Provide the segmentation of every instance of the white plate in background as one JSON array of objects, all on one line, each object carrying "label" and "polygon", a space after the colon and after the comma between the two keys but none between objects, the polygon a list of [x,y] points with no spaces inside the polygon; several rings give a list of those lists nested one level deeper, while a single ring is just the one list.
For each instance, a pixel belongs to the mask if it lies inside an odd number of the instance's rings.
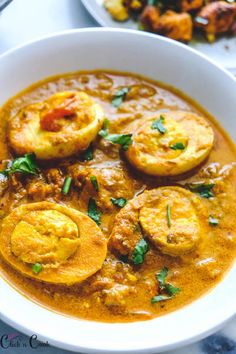
[{"label": "white plate in background", "polygon": [[[219,64],[230,70],[236,74],[236,36],[228,38],[226,37],[219,38],[215,43],[211,44],[205,41],[203,37],[200,37],[198,42],[194,40],[190,45],[192,48],[196,49],[201,52],[208,56]],[[93,17],[101,26],[106,27],[111,27],[127,29],[137,29],[137,24],[133,21],[121,22],[117,22],[112,19],[110,15],[105,9],[103,5],[104,0],[81,0],[84,5]]]}]

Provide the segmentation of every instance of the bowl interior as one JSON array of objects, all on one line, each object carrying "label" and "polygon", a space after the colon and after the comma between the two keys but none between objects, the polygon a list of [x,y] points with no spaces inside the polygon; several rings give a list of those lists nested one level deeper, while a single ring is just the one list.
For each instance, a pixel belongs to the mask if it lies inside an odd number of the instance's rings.
[{"label": "bowl interior", "polygon": [[[74,71],[102,69],[136,73],[173,86],[194,99],[217,119],[230,134],[232,138],[236,140],[235,102],[236,82],[232,76],[203,56],[181,44],[149,34],[111,29],[87,29],[61,33],[45,38],[9,52],[0,58],[0,70],[1,86],[5,88],[0,93],[0,104],[3,104],[6,100],[31,84],[50,76]],[[37,333],[41,339],[48,340],[50,344],[54,344],[67,349],[88,352],[96,350],[111,352],[156,352],[166,350],[188,343],[212,332],[236,313],[236,303],[232,296],[236,289],[236,267],[234,266],[220,284],[209,293],[193,303],[171,314],[150,321],[125,324],[109,324],[77,320],[52,312],[39,306],[23,297],[1,278],[0,287],[1,317],[10,324],[29,334]]]}]

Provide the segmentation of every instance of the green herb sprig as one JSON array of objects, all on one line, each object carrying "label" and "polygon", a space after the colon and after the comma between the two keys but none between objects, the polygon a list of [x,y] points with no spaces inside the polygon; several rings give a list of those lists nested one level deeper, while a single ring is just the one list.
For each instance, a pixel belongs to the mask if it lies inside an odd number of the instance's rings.
[{"label": "green herb sprig", "polygon": [[166,208],[167,220],[168,229],[169,228],[171,228],[171,207],[169,203]]},{"label": "green herb sprig", "polygon": [[117,108],[120,106],[125,99],[128,92],[129,92],[130,88],[126,87],[123,88],[117,91],[114,95],[112,99],[112,105]]},{"label": "green herb sprig", "polygon": [[93,147],[90,143],[90,146],[82,153],[81,158],[82,161],[89,161],[93,160],[94,156],[93,151]]},{"label": "green herb sprig", "polygon": [[172,298],[177,294],[180,292],[180,288],[176,287],[169,283],[166,283],[166,278],[168,274],[169,271],[167,267],[164,267],[160,272],[156,274],[156,278],[158,282],[160,292],[162,293],[155,296],[151,299],[151,303],[154,304],[159,302],[168,300]]},{"label": "green herb sprig", "polygon": [[88,208],[88,216],[99,225],[101,224],[101,218],[102,212],[98,210],[96,202],[93,198],[91,198],[89,199]]},{"label": "green herb sprig", "polygon": [[214,188],[215,184],[211,183],[207,184],[203,183],[196,184],[192,183],[193,184],[187,184],[188,187],[192,192],[197,193],[203,198],[209,199],[210,198],[214,197],[214,194],[212,190]]},{"label": "green herb sprig", "polygon": [[122,198],[111,198],[111,200],[112,204],[120,208],[122,208],[127,204],[127,200],[125,198],[121,197]]},{"label": "green herb sprig", "polygon": [[165,120],[165,119],[161,114],[159,119],[154,121],[151,126],[151,130],[152,129],[158,130],[161,134],[165,134],[167,131],[167,130],[163,125],[163,124]]},{"label": "green herb sprig", "polygon": [[97,178],[96,176],[90,176],[90,180],[96,192],[97,191],[98,193],[99,189]]},{"label": "green herb sprig", "polygon": [[72,177],[68,176],[67,176],[64,181],[62,189],[62,194],[67,195],[69,193],[71,186],[72,181]]},{"label": "green herb sprig", "polygon": [[8,176],[12,174],[17,173],[27,174],[36,175],[39,173],[39,169],[36,164],[35,159],[35,154],[33,153],[29,154],[27,154],[22,157],[17,158],[13,160],[10,166],[6,169],[2,171],[0,171],[0,173],[8,177]]},{"label": "green herb sprig", "polygon": [[100,130],[98,134],[102,137],[105,138],[109,133],[108,128],[109,130],[110,121],[107,119],[105,119],[103,124],[103,128]]},{"label": "green herb sprig", "polygon": [[149,246],[145,239],[141,239],[136,245],[132,254],[132,260],[135,265],[139,265],[143,263],[144,262],[144,258],[149,249]]},{"label": "green herb sprig", "polygon": [[178,142],[175,144],[170,146],[171,149],[174,150],[183,150],[187,147],[183,144],[184,143]]},{"label": "green herb sprig", "polygon": [[38,274],[42,271],[43,267],[42,264],[38,263],[36,263],[32,265],[32,269],[33,273]]},{"label": "green herb sprig", "polygon": [[124,151],[128,150],[129,145],[131,145],[133,141],[132,140],[132,134],[109,134],[105,136],[105,139],[115,144],[121,145],[123,151],[124,149]]}]

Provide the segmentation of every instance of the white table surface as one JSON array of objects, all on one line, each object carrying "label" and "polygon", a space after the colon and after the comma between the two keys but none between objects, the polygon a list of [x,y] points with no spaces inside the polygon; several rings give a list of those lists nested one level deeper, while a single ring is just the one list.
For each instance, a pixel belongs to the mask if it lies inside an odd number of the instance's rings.
[{"label": "white table surface", "polygon": [[[96,26],[96,23],[86,11],[83,7],[81,0],[14,0],[3,12],[0,16],[0,55],[8,50],[25,42],[50,33],[67,29]],[[219,333],[203,341],[182,349],[172,351],[170,354],[236,354],[236,319],[234,319]],[[15,334],[19,336],[12,340],[12,345],[16,344],[18,347],[3,348],[0,343],[0,353],[13,354],[29,354],[33,353],[38,354],[65,354],[69,352],[49,346],[45,347],[31,348],[29,342],[29,337],[22,334],[0,321],[0,340],[3,335],[10,335]]]}]

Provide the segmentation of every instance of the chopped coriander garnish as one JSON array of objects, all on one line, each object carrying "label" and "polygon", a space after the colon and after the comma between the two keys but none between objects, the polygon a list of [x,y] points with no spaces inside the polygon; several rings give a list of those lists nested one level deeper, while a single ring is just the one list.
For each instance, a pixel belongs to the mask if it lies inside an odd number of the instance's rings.
[{"label": "chopped coriander garnish", "polygon": [[209,199],[209,198],[214,197],[214,194],[212,190],[215,185],[216,184],[211,183],[209,184],[201,183],[197,184],[192,183],[194,184],[189,184],[187,185],[189,189],[193,192],[198,193],[201,197]]},{"label": "chopped coriander garnish", "polygon": [[166,278],[168,274],[168,269],[167,267],[163,267],[161,271],[158,273],[156,275],[157,280],[161,289],[162,289],[166,286],[165,285]]},{"label": "chopped coriander garnish", "polygon": [[89,199],[88,208],[88,216],[99,225],[101,224],[101,218],[102,212],[98,210],[96,203],[96,201],[92,198]]},{"label": "chopped coriander garnish", "polygon": [[167,218],[167,224],[170,229],[171,226],[171,207],[169,203],[166,208]]},{"label": "chopped coriander garnish", "polygon": [[108,135],[108,131],[109,125],[110,123],[108,119],[105,119],[103,124],[103,128],[100,130],[98,134],[102,137],[104,138]]},{"label": "chopped coriander garnish", "polygon": [[38,263],[36,263],[32,265],[32,269],[33,273],[38,274],[41,272],[43,267],[42,268],[42,264]]},{"label": "chopped coriander garnish", "polygon": [[180,292],[180,288],[176,287],[169,283],[165,285],[165,290],[168,294],[171,298],[172,297],[178,293]]},{"label": "chopped coriander garnish", "polygon": [[68,176],[67,176],[64,181],[64,183],[62,189],[62,194],[67,195],[69,193],[72,181],[72,177]]},{"label": "chopped coriander garnish", "polygon": [[127,204],[127,200],[126,199],[121,197],[122,198],[111,198],[111,202],[114,203],[112,204],[120,208],[122,208]]},{"label": "chopped coriander garnish", "polygon": [[120,106],[125,99],[128,92],[129,92],[130,88],[126,87],[125,87],[121,89],[116,92],[113,97],[112,101],[112,105],[117,108]]},{"label": "chopped coriander garnish", "polygon": [[10,167],[2,171],[0,171],[0,173],[6,176],[9,176],[10,174],[19,173],[26,174],[30,174],[34,175],[38,174],[39,170],[35,162],[35,154],[33,153],[29,154],[27,154],[22,157],[17,158],[13,160]]},{"label": "chopped coriander garnish", "polygon": [[171,149],[174,150],[183,150],[187,147],[183,144],[184,143],[178,142],[175,144],[170,146]]},{"label": "chopped coriander garnish", "polygon": [[154,129],[158,130],[161,134],[165,134],[167,130],[166,129],[163,125],[163,124],[165,120],[165,118],[161,115],[160,114],[160,118],[152,123],[151,128]]},{"label": "chopped coriander garnish", "polygon": [[143,239],[141,239],[136,245],[133,252],[132,256],[132,260],[135,265],[143,264],[145,255],[148,251],[149,249],[148,243]]},{"label": "chopped coriander garnish", "polygon": [[209,221],[209,225],[213,226],[217,226],[219,224],[219,220],[210,215],[208,219]]},{"label": "chopped coriander garnish", "polygon": [[129,145],[131,145],[133,141],[132,140],[132,134],[107,134],[109,135],[105,136],[105,139],[115,144],[117,144],[121,145],[121,146],[124,151],[128,150]]},{"label": "chopped coriander garnish", "polygon": [[160,272],[156,274],[156,278],[158,282],[160,291],[161,292],[159,295],[155,296],[151,299],[151,303],[154,304],[158,302],[159,302],[171,299],[174,296],[178,293],[180,292],[180,288],[178,288],[169,283],[166,283],[166,278],[168,274],[168,268],[166,267],[164,267]]},{"label": "chopped coriander garnish", "polygon": [[90,180],[95,190],[98,192],[99,188],[98,186],[98,182],[96,176],[90,176]]},{"label": "chopped coriander garnish", "polygon": [[91,144],[82,154],[81,157],[83,162],[84,161],[89,161],[93,160],[93,147]]}]

